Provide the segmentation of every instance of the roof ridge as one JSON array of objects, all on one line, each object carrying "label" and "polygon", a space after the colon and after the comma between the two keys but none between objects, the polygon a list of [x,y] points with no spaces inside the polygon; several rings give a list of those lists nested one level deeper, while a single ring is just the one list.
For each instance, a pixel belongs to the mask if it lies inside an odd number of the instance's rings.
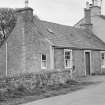
[{"label": "roof ridge", "polygon": [[44,20],[40,20],[43,22],[45,22],[57,25],[68,27],[74,27],[72,26],[66,25],[58,23],[48,21]]}]

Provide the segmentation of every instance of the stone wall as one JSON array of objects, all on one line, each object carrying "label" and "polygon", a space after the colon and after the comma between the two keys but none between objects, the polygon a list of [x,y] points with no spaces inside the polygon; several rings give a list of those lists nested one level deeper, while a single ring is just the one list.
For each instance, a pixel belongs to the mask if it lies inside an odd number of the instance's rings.
[{"label": "stone wall", "polygon": [[84,50],[73,50],[73,69],[74,67],[73,72],[73,76],[76,77],[85,76],[85,68],[84,55]]},{"label": "stone wall", "polygon": [[24,40],[23,37],[23,29],[24,25],[23,18],[20,16],[18,16],[16,25],[14,29],[11,33],[7,40],[7,55],[8,59],[7,57],[8,67],[8,75],[20,73],[24,71],[25,66],[23,61],[24,61],[23,46],[24,46],[23,41]]},{"label": "stone wall", "polygon": [[[41,54],[46,54],[47,56],[47,68],[49,71],[50,67],[50,46],[48,42],[42,37],[33,23],[29,21],[25,22],[22,16],[20,15],[18,15],[16,25],[12,32],[11,33],[6,41],[7,41],[7,68],[8,73],[7,74],[10,75],[22,73],[26,73],[37,72],[41,71]],[[0,75],[6,75],[6,55],[5,43],[1,46],[0,51]]]},{"label": "stone wall", "polygon": [[[73,76],[74,78],[82,76],[85,76],[85,69],[84,54],[84,50],[72,50],[73,60]],[[54,52],[54,57],[55,69],[61,70],[65,69],[64,64],[64,49],[55,49]]]},{"label": "stone wall", "polygon": [[62,71],[60,72],[56,71],[50,72],[46,71],[48,72],[41,72],[37,73],[23,74],[16,75],[9,77],[4,77],[0,78],[0,89],[3,88],[9,88],[7,87],[12,88],[17,88],[17,87],[22,85],[23,86],[28,89],[42,88],[55,85],[64,84],[69,81],[71,80],[70,71],[65,70],[67,71]]},{"label": "stone wall", "polygon": [[60,69],[60,70],[64,69],[64,49],[54,49],[54,64],[55,68],[54,66],[55,69]]},{"label": "stone wall", "polygon": [[101,73],[101,62],[100,55],[100,51],[91,51],[91,65],[92,69],[91,70],[91,74],[95,74],[93,73],[97,74]]},{"label": "stone wall", "polygon": [[[49,71],[50,67],[50,44],[44,39],[46,38],[44,38],[39,34],[37,29],[36,28],[32,23],[28,22],[26,23],[25,24],[25,46],[26,50],[25,48],[26,55],[25,53],[26,63],[25,61],[26,65],[26,70],[25,72],[37,72],[41,71],[41,54],[46,54],[47,56],[47,68]],[[36,71],[35,70],[36,68]]]}]

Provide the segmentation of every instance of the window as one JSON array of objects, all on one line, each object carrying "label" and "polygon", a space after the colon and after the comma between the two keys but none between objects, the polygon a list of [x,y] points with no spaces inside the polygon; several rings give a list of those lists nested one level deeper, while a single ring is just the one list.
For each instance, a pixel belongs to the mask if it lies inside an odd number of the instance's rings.
[{"label": "window", "polygon": [[64,52],[64,62],[65,68],[71,68],[72,66],[72,51],[68,49],[65,49]]},{"label": "window", "polygon": [[101,59],[104,60],[105,58],[105,54],[103,53],[101,53]]},{"label": "window", "polygon": [[105,68],[105,52],[101,52],[101,67],[104,68]]},{"label": "window", "polygon": [[41,67],[42,69],[46,69],[47,67],[47,63],[46,54],[42,54],[41,57]]}]

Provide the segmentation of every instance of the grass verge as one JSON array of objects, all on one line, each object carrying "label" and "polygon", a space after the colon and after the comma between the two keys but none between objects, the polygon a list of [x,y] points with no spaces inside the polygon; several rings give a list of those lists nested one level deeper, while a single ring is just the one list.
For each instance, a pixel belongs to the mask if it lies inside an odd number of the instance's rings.
[{"label": "grass verge", "polygon": [[10,90],[12,89],[5,90],[4,92],[0,92],[0,105],[18,105],[24,103],[30,102],[41,99],[51,97],[60,95],[67,94],[74,91],[81,89],[89,85],[96,84],[95,82],[81,82],[71,81],[66,82],[68,83],[62,84],[61,84],[53,86],[46,87],[44,88],[40,88],[33,90],[30,91],[23,87],[22,86],[17,89],[13,90],[15,89]]}]

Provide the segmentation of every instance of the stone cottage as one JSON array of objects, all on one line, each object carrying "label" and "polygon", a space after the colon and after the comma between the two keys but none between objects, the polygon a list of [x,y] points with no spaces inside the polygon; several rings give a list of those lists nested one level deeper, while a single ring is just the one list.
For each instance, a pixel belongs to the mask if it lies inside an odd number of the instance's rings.
[{"label": "stone cottage", "polygon": [[8,37],[4,40],[0,47],[0,74],[1,76],[6,75],[10,75],[22,73],[30,73],[42,71],[51,71],[55,70],[59,71],[66,70],[70,70],[72,76],[84,76],[89,75],[93,73],[101,72],[101,60],[100,53],[101,51],[105,51],[105,44],[89,30],[80,29],[69,26],[62,25],[45,21],[40,20],[37,16],[33,15],[33,9],[28,7],[24,7],[26,8],[15,9],[16,20],[15,25],[13,29],[8,33]]},{"label": "stone cottage", "polygon": [[[103,16],[101,12],[102,4],[102,0],[92,0],[91,4],[90,2],[87,2],[86,4],[86,8],[84,10],[84,18],[83,18],[73,26],[76,28],[80,28],[85,29],[86,27],[86,26],[91,29],[92,32],[99,38],[104,42],[105,42],[105,18],[104,14]],[[101,54],[101,60],[102,58],[101,63],[101,69],[105,69],[105,57],[104,59],[105,55],[105,52],[102,51]]]}]

